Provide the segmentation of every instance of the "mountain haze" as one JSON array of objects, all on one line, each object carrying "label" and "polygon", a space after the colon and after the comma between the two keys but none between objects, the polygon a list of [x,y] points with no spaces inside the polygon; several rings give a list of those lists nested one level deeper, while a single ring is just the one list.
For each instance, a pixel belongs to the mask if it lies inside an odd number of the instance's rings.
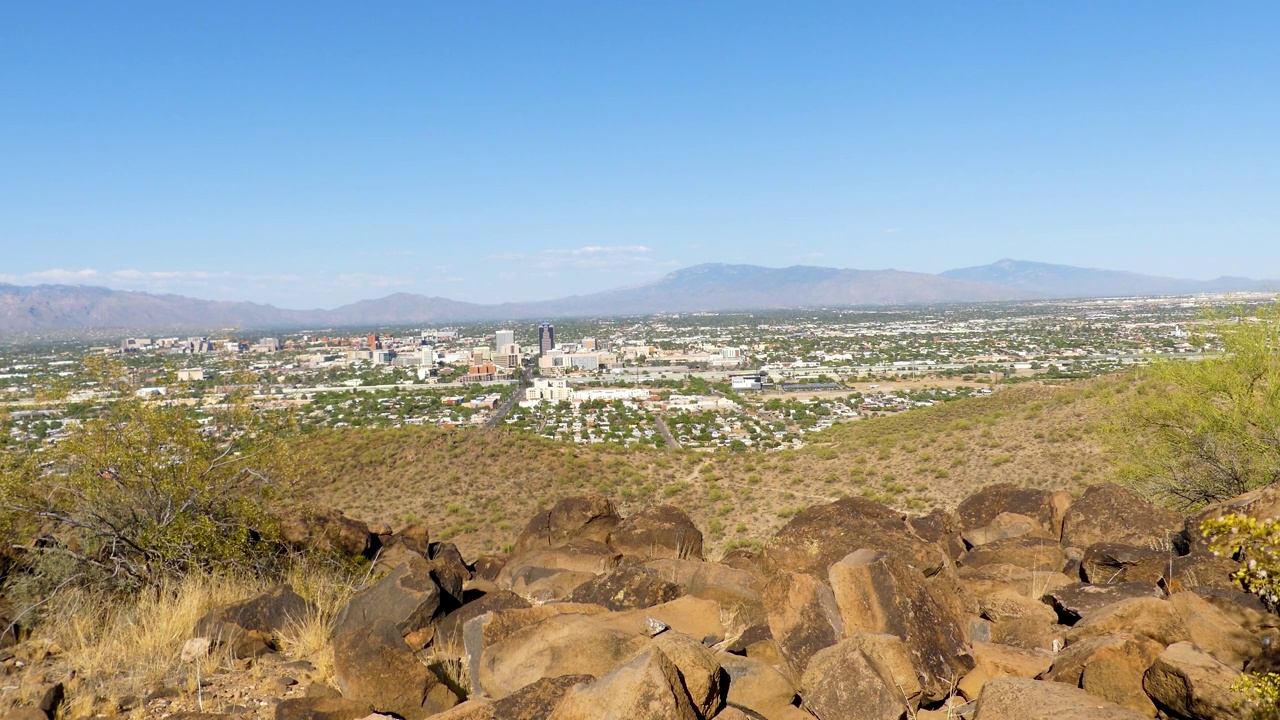
[{"label": "mountain haze", "polygon": [[677,270],[651,283],[537,302],[478,304],[405,292],[356,302],[330,310],[290,310],[263,304],[200,300],[177,295],[160,295],[95,287],[48,285],[25,287],[0,284],[0,332],[112,328],[323,327],[366,325],[461,323],[477,321],[686,312],[1024,300],[1035,299],[1186,294],[1240,290],[1268,290],[1280,283],[1237,278],[1198,281],[1003,259],[991,265],[953,270],[938,275],[892,270],[863,270],[800,266],[769,268],[751,265],[707,264]]}]

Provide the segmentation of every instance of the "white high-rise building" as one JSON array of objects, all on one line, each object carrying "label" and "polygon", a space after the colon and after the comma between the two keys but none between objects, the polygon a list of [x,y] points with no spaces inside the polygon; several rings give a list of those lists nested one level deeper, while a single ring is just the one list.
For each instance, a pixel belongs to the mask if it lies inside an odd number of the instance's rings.
[{"label": "white high-rise building", "polygon": [[495,347],[500,350],[508,345],[514,344],[514,331],[508,330],[498,330],[495,334]]}]

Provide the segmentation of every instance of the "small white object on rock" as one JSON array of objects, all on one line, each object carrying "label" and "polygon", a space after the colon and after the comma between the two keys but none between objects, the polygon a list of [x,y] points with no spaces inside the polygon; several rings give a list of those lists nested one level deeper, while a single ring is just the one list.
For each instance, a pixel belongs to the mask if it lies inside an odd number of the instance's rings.
[{"label": "small white object on rock", "polygon": [[187,663],[192,663],[199,659],[208,655],[210,649],[211,643],[210,639],[205,637],[197,637],[187,640],[182,649],[180,657],[182,662]]},{"label": "small white object on rock", "polygon": [[646,616],[645,620],[649,636],[655,636],[667,630],[669,626],[666,624],[654,618]]}]

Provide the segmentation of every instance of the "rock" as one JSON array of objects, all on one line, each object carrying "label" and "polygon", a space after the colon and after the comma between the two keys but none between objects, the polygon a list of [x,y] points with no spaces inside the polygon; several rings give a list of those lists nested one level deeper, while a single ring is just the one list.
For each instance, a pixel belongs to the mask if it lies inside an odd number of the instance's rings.
[{"label": "rock", "polygon": [[417,720],[452,707],[460,700],[427,667],[418,662],[405,643],[397,626],[390,619],[380,618],[335,636],[333,642],[334,679],[345,698],[366,703],[379,712],[392,713],[407,720]]},{"label": "rock", "polygon": [[474,692],[481,692],[480,663],[485,649],[510,637],[520,630],[534,625],[550,617],[565,614],[592,615],[608,613],[605,609],[596,605],[584,605],[569,603],[553,603],[539,606],[488,611],[464,622],[462,632],[465,658],[470,685]]},{"label": "rock", "polygon": [[504,555],[485,555],[477,559],[472,565],[473,577],[480,578],[490,581],[495,581],[508,560],[508,556]]},{"label": "rock", "polygon": [[545,720],[549,718],[568,690],[576,685],[594,682],[596,678],[589,675],[567,675],[563,676],[543,678],[502,699],[490,703],[489,708],[493,720]]},{"label": "rock", "polygon": [[472,698],[442,713],[432,716],[429,720],[500,720],[494,709],[495,703],[487,698]]},{"label": "rock", "polygon": [[1239,675],[1239,671],[1224,664],[1198,649],[1191,642],[1178,642],[1171,645],[1160,654],[1144,675],[1144,689],[1161,709],[1174,716],[1194,720],[1223,720],[1233,718],[1244,720],[1252,716],[1249,709],[1241,706],[1240,698],[1228,689]]},{"label": "rock", "polygon": [[972,720],[1133,720],[1146,719],[1145,715],[1106,701],[1084,691],[1061,683],[1045,682],[1019,678],[999,678],[987,682],[975,706]]},{"label": "rock", "polygon": [[685,596],[669,602],[645,608],[620,612],[612,616],[620,625],[642,627],[651,619],[656,620],[667,626],[672,630],[686,634],[696,638],[725,638],[725,628],[722,621],[725,610],[716,602],[690,596]]},{"label": "rock", "polygon": [[498,610],[526,608],[531,607],[529,602],[512,592],[500,590],[486,595],[461,607],[445,616],[436,626],[435,641],[437,647],[451,648],[460,650],[463,646],[463,629],[467,621],[486,613]]},{"label": "rock", "polygon": [[633,566],[625,566],[594,578],[578,586],[568,597],[568,602],[597,604],[610,610],[619,610],[648,607],[673,600],[682,595],[682,590],[676,584],[662,580],[646,570]]},{"label": "rock", "polygon": [[1173,643],[1189,639],[1189,631],[1176,607],[1169,601],[1153,598],[1134,598],[1110,605],[1075,625],[1067,635],[1068,645],[1093,637],[1127,632],[1148,637],[1166,646]]},{"label": "rock", "polygon": [[601,677],[648,643],[638,627],[621,628],[604,616],[575,614],[563,614],[550,617],[518,630],[502,640],[484,647],[479,658],[478,673],[472,689],[499,700],[542,678],[566,675],[589,675]]},{"label": "rock", "polygon": [[844,630],[839,608],[832,590],[812,575],[780,570],[763,589],[761,597],[767,616],[771,635],[787,661],[793,678],[799,677],[813,655],[820,650],[833,645],[842,638]]},{"label": "rock", "polygon": [[1125,600],[1140,598],[1161,598],[1165,594],[1155,585],[1140,583],[1100,584],[1076,583],[1051,589],[1045,593],[1044,599],[1057,611],[1060,621],[1066,624],[1074,624],[1093,615],[1110,606]]},{"label": "rock", "polygon": [[663,505],[644,509],[625,518],[610,533],[608,543],[617,551],[628,557],[648,559],[668,558],[701,560],[703,556],[703,537],[701,532],[683,511],[671,505]]},{"label": "rock", "polygon": [[349,557],[363,556],[372,559],[379,548],[378,536],[370,532],[367,524],[345,516],[337,509],[313,508],[288,512],[280,519],[279,529],[283,542],[296,551],[309,551],[324,554],[335,552]]},{"label": "rock", "polygon": [[1085,548],[1096,543],[1107,542],[1160,550],[1165,550],[1181,542],[1184,521],[1180,515],[1153,505],[1132,492],[1114,484],[1103,484],[1089,487],[1067,512],[1063,524],[1062,541],[1064,545]]},{"label": "rock", "polygon": [[728,705],[745,709],[767,718],[778,716],[786,708],[791,707],[797,692],[796,686],[774,667],[761,660],[720,652],[717,656],[721,668],[728,674],[728,690],[726,701]]},{"label": "rock", "polygon": [[315,609],[311,604],[296,594],[289,585],[278,585],[255,597],[211,610],[196,623],[193,629],[194,639],[207,638],[211,645],[225,647],[235,658],[254,658],[278,648],[275,638],[292,623],[304,621]]},{"label": "rock", "polygon": [[1126,569],[1124,576],[1125,581],[1149,582],[1169,588],[1171,592],[1201,588],[1210,588],[1230,592],[1240,592],[1240,586],[1231,576],[1239,567],[1239,563],[1228,557],[1220,557],[1209,554],[1196,554],[1173,557],[1171,561],[1166,553],[1161,557],[1148,559],[1137,563]]},{"label": "rock", "polygon": [[1046,623],[1043,618],[1034,617],[1007,618],[991,624],[988,641],[993,643],[1000,644],[1027,650],[1041,650],[1052,651],[1065,645],[1066,631],[1070,629],[1061,625]]},{"label": "rock", "polygon": [[1209,554],[1209,543],[1199,528],[1205,520],[1236,514],[1263,520],[1280,518],[1280,482],[1269,485],[1250,491],[1231,499],[1206,506],[1195,514],[1187,518],[1184,525],[1190,548],[1192,554]]},{"label": "rock", "polygon": [[1052,536],[1036,519],[1020,514],[1004,512],[995,516],[990,524],[964,532],[963,539],[969,547],[978,547],[997,541],[1026,536],[1057,540],[1056,536]]},{"label": "rock", "polygon": [[722,705],[724,693],[727,689],[727,675],[722,669],[714,653],[707,649],[698,640],[679,632],[665,632],[655,637],[652,642],[676,667],[694,709],[700,717],[711,717]]},{"label": "rock", "polygon": [[1144,636],[1121,633],[1091,638],[1071,645],[1055,657],[1053,667],[1044,677],[1049,680],[1083,688],[1090,693],[1150,717],[1155,716],[1156,710],[1143,689],[1143,676],[1163,649],[1159,643]]},{"label": "rock", "polygon": [[955,511],[961,531],[968,531],[990,525],[998,515],[1005,513],[1016,514],[1031,518],[1055,538],[1060,536],[1065,513],[1072,503],[1071,497],[1065,493],[1022,487],[1006,483],[1001,483],[988,486],[961,502]]},{"label": "rock", "polygon": [[558,547],[574,540],[586,540],[601,543],[607,542],[609,535],[621,520],[610,501],[601,495],[588,495],[561,499],[550,510],[536,515],[531,519],[517,539],[515,549],[517,554],[530,550]]},{"label": "rock", "polygon": [[928,575],[938,572],[948,561],[941,549],[911,534],[903,516],[883,505],[863,498],[843,498],[830,504],[810,507],[793,518],[771,538],[765,551],[765,564],[769,570],[787,570],[825,576],[830,565],[854,551],[865,548],[893,553],[909,565]]},{"label": "rock", "polygon": [[999,644],[974,642],[972,646],[972,653],[975,663],[975,667],[984,670],[990,678],[1009,677],[1035,678],[1048,671],[1054,663],[1054,657],[1050,652],[1041,650],[1027,650]]},{"label": "rock", "polygon": [[346,699],[324,697],[287,698],[276,705],[274,713],[275,720],[358,720],[370,714],[369,703]]},{"label": "rock", "polygon": [[906,701],[878,671],[863,651],[852,642],[847,640],[815,653],[803,675],[800,685],[804,708],[821,720],[899,720],[909,710]]},{"label": "rock", "polygon": [[761,554],[746,548],[737,548],[728,552],[720,559],[719,564],[745,571],[758,575],[762,573],[761,564]]},{"label": "rock", "polygon": [[531,567],[513,577],[510,587],[512,592],[537,604],[567,600],[577,588],[597,578],[596,573]]},{"label": "rock", "polygon": [[921,677],[925,699],[940,700],[949,694],[951,679],[962,676],[974,667],[967,645],[967,619],[955,615],[948,603],[921,574],[893,555],[866,550],[850,554],[830,567],[831,586],[843,623],[843,632],[847,637],[861,632],[894,634],[905,642],[914,666]]},{"label": "rock", "polygon": [[957,519],[954,514],[940,508],[935,508],[924,516],[908,518],[907,521],[910,532],[920,538],[941,548],[950,560],[955,560],[967,549],[962,538]]},{"label": "rock", "polygon": [[[1163,573],[1160,568],[1171,562],[1174,556],[1171,551],[1162,551],[1109,542],[1094,543],[1086,548],[1082,564],[1082,576],[1085,581],[1096,584],[1130,582],[1146,582],[1155,585]],[[1126,572],[1139,564],[1148,569],[1154,566],[1157,570],[1152,577],[1150,573],[1130,573]],[[1144,574],[1148,577],[1139,577]]]},{"label": "rock", "polygon": [[550,570],[570,571],[598,575],[612,570],[618,566],[621,559],[621,555],[605,544],[593,541],[575,540],[553,548],[532,550],[515,555],[506,563],[495,581],[498,586],[510,589],[516,577],[529,577],[530,567],[544,573]]},{"label": "rock", "polygon": [[658,647],[651,646],[643,650],[592,683],[576,685],[567,691],[564,698],[551,715],[550,720],[702,720],[686,692],[677,667]]},{"label": "rock", "polygon": [[1237,670],[1243,669],[1248,661],[1262,652],[1260,639],[1240,625],[1226,613],[1192,592],[1184,591],[1173,594],[1169,600],[1183,620],[1188,632],[1188,640],[1219,661]]},{"label": "rock", "polygon": [[895,635],[884,633],[856,633],[842,642],[862,651],[880,676],[903,702],[912,709],[917,708],[923,690],[910,653],[902,639]]},{"label": "rock", "polygon": [[1036,618],[1047,624],[1055,624],[1058,618],[1056,611],[1050,606],[1038,600],[1032,600],[1011,587],[1003,587],[977,597],[981,616],[994,622],[1007,619],[1028,618]]},{"label": "rock", "polygon": [[[389,620],[402,635],[427,627],[437,618],[460,606],[462,592],[460,579],[442,569],[440,565],[415,555],[372,585],[354,595],[336,617],[334,635],[342,634],[376,620]],[[453,586],[447,590],[439,584],[438,579],[447,579]]]},{"label": "rock", "polygon": [[999,564],[1010,565],[1032,571],[1059,572],[1064,566],[1066,561],[1062,547],[1054,540],[1035,537],[1023,536],[994,541],[982,546],[971,549],[961,557],[958,563],[967,567],[980,567]]}]

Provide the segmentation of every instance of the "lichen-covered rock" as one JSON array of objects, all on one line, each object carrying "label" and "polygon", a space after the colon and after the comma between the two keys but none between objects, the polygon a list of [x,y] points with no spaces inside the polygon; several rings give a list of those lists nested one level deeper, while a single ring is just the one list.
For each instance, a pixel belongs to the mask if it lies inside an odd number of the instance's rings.
[{"label": "lichen-covered rock", "polygon": [[679,586],[661,579],[654,574],[636,566],[624,566],[594,578],[576,587],[567,598],[569,602],[597,604],[610,610],[644,608],[674,600],[684,594]]}]

